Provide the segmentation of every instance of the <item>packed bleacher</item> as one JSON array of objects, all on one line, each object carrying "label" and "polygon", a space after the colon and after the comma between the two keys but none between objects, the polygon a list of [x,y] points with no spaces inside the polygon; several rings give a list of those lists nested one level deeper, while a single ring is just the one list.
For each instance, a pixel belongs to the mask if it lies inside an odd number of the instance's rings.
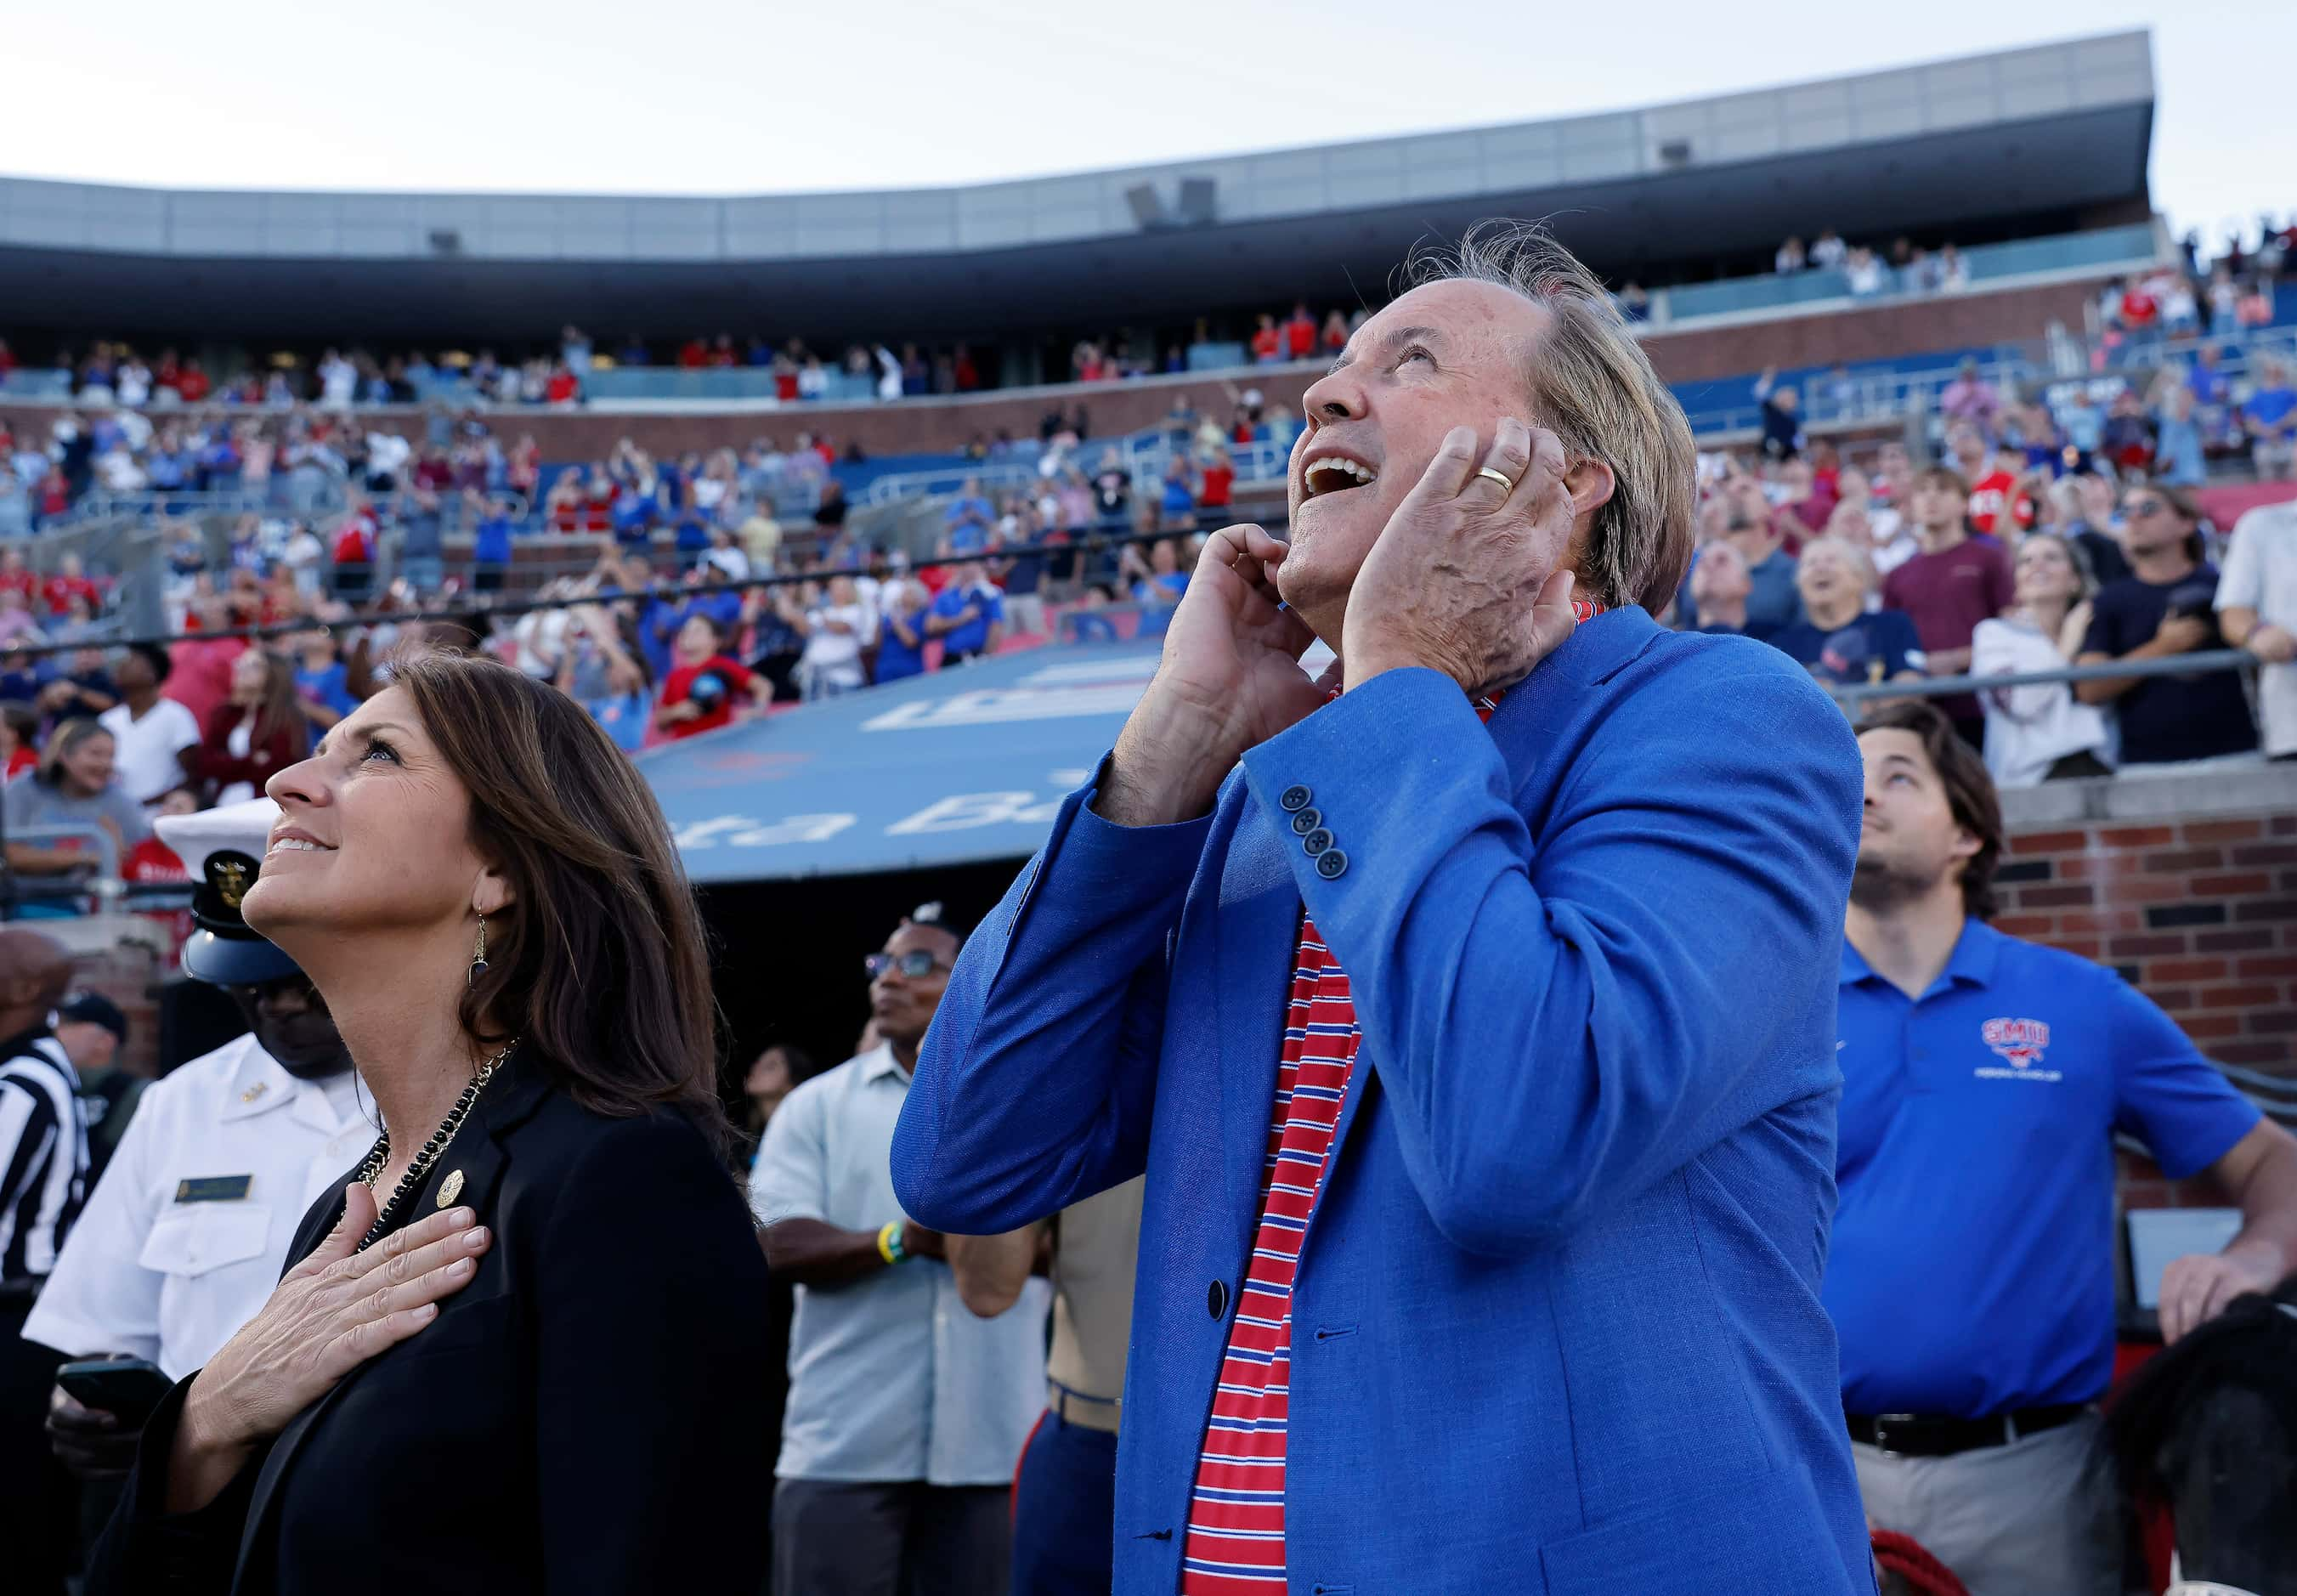
[{"label": "packed bleacher", "polygon": [[[195,364],[103,345],[77,371],[78,404],[0,424],[0,642],[12,824],[103,832],[126,869],[152,811],[250,788],[266,748],[284,759],[372,689],[394,644],[436,625],[576,696],[630,749],[1046,640],[1154,637],[1181,596],[1203,531],[1237,519],[1278,520],[1294,414],[1243,389],[1228,414],[1199,414],[1182,395],[1158,425],[1111,440],[1057,402],[1033,439],[1002,436],[940,457],[875,459],[818,430],[658,456],[625,438],[595,461],[554,461],[498,408],[430,407],[413,421],[350,407],[404,391],[362,355],[323,361],[302,392],[280,371],[209,383]],[[2206,654],[2246,643],[2257,666],[2274,667],[2285,633],[2258,609],[2252,564],[2227,546],[2233,517],[2194,494],[2297,475],[2297,393],[2274,292],[2287,236],[2269,225],[2205,261],[2194,251],[2101,287],[2090,338],[2049,364],[1962,356],[1879,415],[1847,366],[1745,378],[1751,426],[1705,428],[1698,555],[1670,621],[1772,641],[1838,689],[1957,673],[2045,670],[2166,650],[2165,636]],[[2260,728],[2240,669],[2226,664],[2199,677],[2020,687],[1946,702],[2005,784],[2201,758],[2258,757]],[[87,533],[120,525],[156,533],[168,648],[119,655],[125,546]],[[1264,316],[1247,352],[1267,365],[1330,355],[1349,334],[1348,317]],[[24,892],[70,903],[94,868],[70,836],[12,845]],[[1830,233],[1780,251],[1780,272],[1851,269],[1857,253]],[[804,369],[802,346],[745,352],[725,338],[679,350],[681,366],[751,358]],[[1132,374],[1129,351],[1081,342],[1070,374],[1082,383]],[[152,759],[145,712],[164,698],[178,748]],[[896,502],[877,490],[904,465],[920,490]],[[112,724],[111,763],[78,723]],[[907,352],[894,358],[907,393],[920,375]],[[2293,734],[2268,723],[2263,745],[2281,753]],[[588,343],[570,327],[561,369]],[[2179,607],[2169,633],[2149,603]]]}]

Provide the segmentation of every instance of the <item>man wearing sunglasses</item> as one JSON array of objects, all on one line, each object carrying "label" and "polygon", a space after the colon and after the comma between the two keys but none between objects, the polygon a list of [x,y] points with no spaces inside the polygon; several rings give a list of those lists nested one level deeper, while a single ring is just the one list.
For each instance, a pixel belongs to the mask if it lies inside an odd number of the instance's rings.
[{"label": "man wearing sunglasses", "polygon": [[[375,1137],[343,1044],[319,994],[289,958],[243,924],[238,902],[256,878],[278,806],[265,798],[192,815],[160,818],[157,829],[201,884],[193,901],[196,928],[180,955],[185,975],[227,990],[249,1024],[249,1032],[146,1087],[24,1330],[26,1337],[78,1359],[112,1357],[148,1360],[170,1381],[194,1371],[264,1304],[276,1284],[296,1228],[317,1195],[337,1183]],[[85,1482],[117,1481],[131,1468],[140,1431],[124,1418],[81,1405],[58,1387],[51,1397],[48,1432],[57,1456]],[[95,1485],[84,1522],[100,1529],[108,1487]]]},{"label": "man wearing sunglasses", "polygon": [[[2091,665],[2122,660],[2152,660],[2226,649],[2214,607],[2219,572],[2205,560],[2198,506],[2184,489],[2156,481],[2128,488],[2122,500],[2123,539],[2133,574],[2100,588],[2078,664]],[[2087,704],[2112,704],[2120,729],[2120,763],[2156,765],[2254,754],[2258,734],[2239,671],[2222,669],[2186,674],[2089,680],[2074,684],[2075,695]]]},{"label": "man wearing sunglasses", "polygon": [[893,1193],[890,1147],[921,1044],[934,1017],[962,941],[935,903],[918,908],[863,965],[878,1046],[794,1088],[769,1123],[751,1173],[750,1195],[771,1267],[797,1287],[772,1521],[771,1589],[778,1596],[835,1591],[872,1596],[926,1588],[957,1596],[1004,1596],[1009,1585],[1010,1484],[1024,1445],[1044,1405],[1047,1286],[1032,1279],[1005,1312],[986,1319],[968,1312],[941,1235],[908,1220]]}]

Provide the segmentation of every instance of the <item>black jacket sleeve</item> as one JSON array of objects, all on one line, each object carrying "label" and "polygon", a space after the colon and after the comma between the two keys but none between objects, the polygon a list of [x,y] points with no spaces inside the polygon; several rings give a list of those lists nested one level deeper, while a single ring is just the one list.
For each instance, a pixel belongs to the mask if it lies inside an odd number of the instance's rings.
[{"label": "black jacket sleeve", "polygon": [[215,1500],[194,1513],[171,1516],[165,1512],[168,1470],[177,1429],[193,1375],[180,1382],[154,1411],[142,1435],[136,1464],[111,1521],[91,1553],[85,1584],[86,1596],[221,1596],[230,1589],[245,1521],[265,1454],[259,1452]]}]

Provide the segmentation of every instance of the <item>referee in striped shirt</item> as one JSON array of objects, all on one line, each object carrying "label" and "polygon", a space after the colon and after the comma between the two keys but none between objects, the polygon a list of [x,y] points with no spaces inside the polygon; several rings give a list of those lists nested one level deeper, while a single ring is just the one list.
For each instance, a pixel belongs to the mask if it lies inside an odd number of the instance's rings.
[{"label": "referee in striped shirt", "polygon": [[58,942],[38,932],[12,927],[0,931],[0,1541],[9,1569],[8,1589],[18,1596],[53,1596],[62,1590],[76,1518],[72,1483],[51,1452],[43,1425],[60,1354],[22,1338],[23,1323],[84,1203],[89,1167],[88,1142],[75,1069],[51,1030],[52,1013],[70,983],[71,958]]}]

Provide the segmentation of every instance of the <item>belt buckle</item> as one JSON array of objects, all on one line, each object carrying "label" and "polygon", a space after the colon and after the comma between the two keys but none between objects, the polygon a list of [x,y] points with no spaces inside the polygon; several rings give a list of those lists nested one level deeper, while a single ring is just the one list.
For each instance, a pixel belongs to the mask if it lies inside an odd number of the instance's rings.
[{"label": "belt buckle", "polygon": [[1913,1455],[1899,1452],[1891,1445],[1890,1428],[1894,1423],[1919,1423],[1919,1416],[1909,1413],[1874,1414],[1872,1419],[1875,1448],[1887,1455],[1898,1456]]}]

